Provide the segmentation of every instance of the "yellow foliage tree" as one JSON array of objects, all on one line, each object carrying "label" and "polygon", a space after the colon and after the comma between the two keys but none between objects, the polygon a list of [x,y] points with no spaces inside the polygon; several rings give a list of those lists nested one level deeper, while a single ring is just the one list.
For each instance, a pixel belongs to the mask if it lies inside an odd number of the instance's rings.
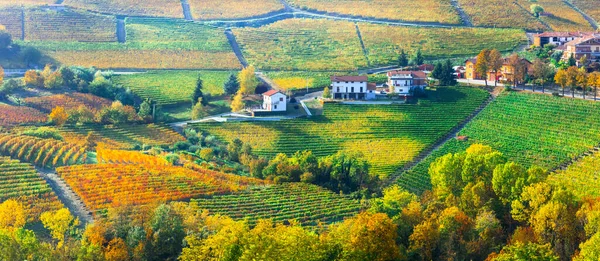
[{"label": "yellow foliage tree", "polygon": [[5,75],[4,70],[2,66],[0,66],[0,84],[4,83],[3,82],[4,77]]},{"label": "yellow foliage tree", "polygon": [[239,77],[240,89],[243,95],[244,94],[252,94],[256,91],[255,90],[258,85],[258,81],[255,74],[255,69],[252,65],[245,68],[239,73]]},{"label": "yellow foliage tree", "polygon": [[49,120],[58,126],[61,126],[65,124],[68,118],[68,115],[65,109],[62,106],[58,106],[54,108],[49,115]]},{"label": "yellow foliage tree", "polygon": [[62,248],[66,240],[68,233],[72,232],[79,223],[79,219],[72,216],[68,209],[64,208],[55,211],[42,213],[40,219],[45,228],[49,230],[52,237],[58,241],[58,248]]},{"label": "yellow foliage tree", "polygon": [[18,201],[10,199],[0,204],[0,229],[6,229],[11,231],[17,229],[22,228],[26,223],[26,219],[27,219],[24,206]]},{"label": "yellow foliage tree", "polygon": [[37,71],[33,70],[30,70],[26,72],[24,76],[23,81],[26,86],[30,88],[38,88],[43,87],[44,83],[44,81],[41,75]]},{"label": "yellow foliage tree", "polygon": [[231,107],[232,112],[237,112],[241,111],[244,107],[244,102],[242,98],[243,95],[242,90],[243,89],[240,89],[235,96],[232,102],[230,107]]},{"label": "yellow foliage tree", "polygon": [[84,242],[97,246],[103,246],[106,242],[105,233],[106,235],[106,229],[105,224],[101,223],[102,222],[98,222],[96,223],[87,225],[83,234],[83,236]]},{"label": "yellow foliage tree", "polygon": [[53,71],[50,64],[46,64],[46,65],[41,73],[41,75],[44,79],[48,79],[53,72]]},{"label": "yellow foliage tree", "polygon": [[554,80],[557,85],[561,86],[561,87],[563,91],[563,95],[564,97],[565,90],[565,86],[566,88],[568,80],[567,78],[567,74],[565,70],[561,69],[557,71],[557,72],[555,75]]},{"label": "yellow foliage tree", "polygon": [[124,240],[120,238],[116,238],[112,240],[111,240],[106,248],[105,253],[105,259],[108,261],[125,261],[129,260],[129,255],[128,251],[127,246]]}]

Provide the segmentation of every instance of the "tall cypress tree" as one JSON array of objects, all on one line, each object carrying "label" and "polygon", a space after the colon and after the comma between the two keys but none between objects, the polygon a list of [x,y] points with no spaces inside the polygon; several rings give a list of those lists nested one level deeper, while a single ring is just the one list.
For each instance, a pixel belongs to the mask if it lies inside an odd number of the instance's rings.
[{"label": "tall cypress tree", "polygon": [[196,82],[196,86],[193,93],[192,97],[192,105],[193,105],[198,102],[198,99],[201,98],[202,105],[205,106],[208,104],[208,99],[205,98],[202,91],[203,87],[203,82],[200,76],[199,75]]},{"label": "tall cypress tree", "polygon": [[231,95],[236,94],[239,89],[240,85],[238,79],[235,74],[230,74],[228,81],[224,84],[224,92],[227,94]]},{"label": "tall cypress tree", "polygon": [[408,59],[407,55],[404,51],[403,49],[402,49],[398,59],[398,63],[399,67],[406,67],[408,64]]}]

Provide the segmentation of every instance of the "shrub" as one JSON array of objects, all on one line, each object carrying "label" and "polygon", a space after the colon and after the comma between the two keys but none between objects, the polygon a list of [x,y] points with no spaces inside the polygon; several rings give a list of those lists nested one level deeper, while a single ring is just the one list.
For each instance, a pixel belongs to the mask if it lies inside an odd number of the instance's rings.
[{"label": "shrub", "polygon": [[63,138],[59,131],[56,129],[48,127],[41,127],[37,128],[34,128],[23,131],[22,134],[24,135],[36,137],[44,139],[53,139],[62,141],[64,139]]}]

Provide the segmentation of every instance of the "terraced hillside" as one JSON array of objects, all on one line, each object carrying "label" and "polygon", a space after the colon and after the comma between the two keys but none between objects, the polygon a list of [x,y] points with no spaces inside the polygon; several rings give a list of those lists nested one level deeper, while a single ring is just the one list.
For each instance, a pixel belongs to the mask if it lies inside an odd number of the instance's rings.
[{"label": "terraced hillside", "polygon": [[539,20],[529,13],[529,5],[523,6],[516,4],[512,1],[508,2],[504,0],[458,0],[459,4],[471,19],[473,25],[478,26],[490,27],[511,28],[520,28],[532,30],[545,30],[549,29]]},{"label": "terraced hillside", "polygon": [[201,25],[181,20],[144,18],[129,18],[127,22],[127,40],[126,44],[112,43],[85,43],[73,42],[56,44],[51,42],[35,43],[27,43],[38,47],[51,57],[63,64],[87,66],[95,66],[101,68],[128,68],[161,69],[237,69],[241,67],[235,55],[229,46],[226,38],[221,29]]},{"label": "terraced hillside", "polygon": [[10,199],[14,199],[28,206],[27,211],[28,221],[38,221],[40,214],[46,211],[54,211],[64,207],[50,187],[31,165],[6,157],[0,157],[0,203]]},{"label": "terraced hillside", "polygon": [[73,143],[67,143],[59,140],[49,139],[45,139],[23,135],[0,134],[0,155],[7,156],[27,162],[39,167],[53,167],[86,163],[87,158],[86,146]]},{"label": "terraced hillside", "polygon": [[97,15],[78,11],[56,11],[40,9],[28,9],[25,13],[25,27],[26,35],[25,40],[32,41],[62,41],[93,42],[114,42],[117,40],[116,35],[116,19],[112,16]]},{"label": "terraced hillside", "polygon": [[257,28],[241,28],[233,30],[242,49],[245,57],[250,63],[261,69],[270,70],[321,70],[348,71],[366,67],[367,65],[354,24],[349,22],[318,19],[288,19]]},{"label": "terraced hillside", "polygon": [[7,127],[17,125],[24,125],[41,123],[46,122],[48,118],[47,115],[35,109],[29,107],[21,106],[15,106],[0,104],[0,126]]},{"label": "terraced hillside", "polygon": [[428,28],[410,27],[388,26],[364,23],[359,24],[366,51],[367,50],[369,60],[373,66],[381,65],[397,64],[397,60],[401,50],[413,55],[419,48],[427,59],[434,59],[464,57],[477,55],[483,48],[494,48],[504,52],[510,52],[528,43],[524,31],[516,29],[496,29],[474,28]]},{"label": "terraced hillside", "polygon": [[130,89],[136,94],[143,98],[149,98],[161,105],[171,105],[191,102],[191,96],[194,90],[198,76],[203,80],[203,92],[216,96],[224,93],[223,86],[231,74],[238,75],[235,71],[230,72],[226,71],[153,71],[143,74],[125,75],[113,77],[113,81]]},{"label": "terraced hillside", "polygon": [[437,155],[426,159],[407,174],[401,176],[398,182],[405,188],[418,192],[430,189],[429,176],[427,172],[430,163],[438,156],[463,150],[471,144],[476,143],[488,145],[504,154],[509,160],[517,162],[526,166],[537,165],[547,169],[552,169],[570,160],[600,144],[600,114],[594,113],[600,109],[600,104],[590,101],[576,99],[560,98],[543,95],[511,92],[500,96],[463,129],[459,135],[468,137],[468,141],[464,142],[455,141],[444,144]]},{"label": "terraced hillside", "polygon": [[[557,31],[594,31],[590,24],[580,13],[573,9],[562,0],[538,0],[534,3],[543,6],[544,12],[549,14],[540,16],[540,20],[541,20],[550,26],[552,30]],[[521,5],[528,9],[532,2],[528,0],[517,0]]]},{"label": "terraced hillside", "polygon": [[350,1],[338,0],[289,0],[290,4],[304,9],[325,12],[356,16],[388,19],[393,20],[425,22],[449,24],[459,24],[461,21],[457,11],[452,5],[450,0],[425,0],[421,1],[413,0],[394,1],[382,0],[375,0],[371,1],[367,0]]},{"label": "terraced hillside", "polygon": [[130,0],[104,0],[100,1],[94,0],[65,0],[63,4],[70,6],[92,11],[122,15],[133,16],[155,16],[162,17],[183,18],[183,9],[180,0],[146,0],[142,1]]},{"label": "terraced hillside", "polygon": [[552,183],[564,186],[575,193],[578,197],[583,197],[587,196],[596,197],[600,196],[600,153],[596,151],[590,155],[582,158],[578,161],[574,163],[564,170],[560,170],[549,176],[548,180]]},{"label": "terraced hillside", "polygon": [[279,0],[231,0],[227,1],[215,0],[188,0],[191,9],[192,15],[195,20],[233,19],[245,18],[258,16],[281,10],[284,8],[284,7]]},{"label": "terraced hillside", "polygon": [[209,213],[225,215],[237,220],[247,220],[252,227],[259,219],[271,219],[277,223],[293,220],[297,221],[304,226],[316,226],[322,223],[326,225],[341,221],[345,218],[354,216],[363,208],[357,200],[350,199],[314,185],[299,183],[286,184],[248,190],[228,195],[220,195],[204,198],[192,199],[190,203],[199,209],[207,209]]},{"label": "terraced hillside", "polygon": [[[371,173],[385,177],[415,157],[423,150],[442,137],[483,103],[488,96],[487,92],[478,89],[464,88],[441,88],[436,91],[429,92],[430,99],[420,101],[419,105],[349,105],[326,103],[323,116],[304,119],[276,122],[260,122],[198,123],[191,126],[215,136],[224,141],[229,142],[237,138],[252,145],[256,153],[264,156],[271,157],[278,153],[292,154],[302,150],[310,150],[319,157],[334,154],[338,151],[361,152],[371,165]],[[453,111],[449,116],[447,111]]]},{"label": "terraced hillside", "polygon": [[18,7],[9,7],[5,8],[0,8],[0,25],[4,26],[6,31],[9,32],[14,39],[21,39],[23,35],[22,32],[23,29],[22,24],[22,9]]},{"label": "terraced hillside", "polygon": [[31,97],[23,99],[24,103],[28,106],[45,112],[50,113],[55,107],[60,106],[68,110],[78,109],[80,106],[84,106],[93,112],[97,112],[103,108],[111,105],[113,101],[90,94],[86,94],[75,92],[67,94],[58,94],[49,96]]},{"label": "terraced hillside", "polygon": [[571,4],[572,3],[585,13],[593,18],[596,22],[600,21],[600,6],[597,1],[593,0],[570,0]]}]

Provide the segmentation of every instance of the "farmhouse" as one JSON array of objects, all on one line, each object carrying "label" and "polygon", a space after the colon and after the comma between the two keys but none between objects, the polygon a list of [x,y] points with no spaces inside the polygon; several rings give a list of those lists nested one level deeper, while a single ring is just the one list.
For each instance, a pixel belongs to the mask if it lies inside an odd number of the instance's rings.
[{"label": "farmhouse", "polygon": [[279,112],[286,111],[287,109],[286,104],[287,106],[287,99],[286,95],[282,93],[277,90],[272,90],[265,92],[263,95],[263,104],[262,109],[266,111],[275,112]]},{"label": "farmhouse", "polygon": [[543,47],[547,44],[552,44],[556,46],[561,46],[569,42],[586,36],[592,33],[570,32],[545,32],[543,33],[534,35],[534,46]]},{"label": "farmhouse", "polygon": [[374,99],[375,95],[376,85],[370,84],[368,82],[368,76],[331,76],[331,82],[332,80],[331,89],[332,97],[335,99],[348,99],[357,100]]},{"label": "farmhouse", "polygon": [[[489,71],[487,74],[487,80],[492,81],[505,81],[512,82],[514,79],[515,67],[510,64],[509,58],[504,58],[502,68],[497,72]],[[483,80],[480,74],[476,72],[475,67],[477,60],[476,58],[465,60],[465,79],[472,80]],[[526,73],[530,75],[533,69],[533,64],[528,60],[524,58],[521,58],[521,62],[525,64],[527,68]]]},{"label": "farmhouse", "polygon": [[388,91],[391,93],[397,94],[401,96],[411,96],[412,91],[416,88],[422,89],[426,87],[427,83],[427,76],[425,72],[419,71],[391,71],[387,73],[388,79]]},{"label": "farmhouse", "polygon": [[582,57],[586,57],[588,61],[593,62],[600,62],[600,35],[592,35],[585,37],[574,40],[565,44],[565,50],[563,55],[563,59],[569,59],[572,55],[578,62]]}]

